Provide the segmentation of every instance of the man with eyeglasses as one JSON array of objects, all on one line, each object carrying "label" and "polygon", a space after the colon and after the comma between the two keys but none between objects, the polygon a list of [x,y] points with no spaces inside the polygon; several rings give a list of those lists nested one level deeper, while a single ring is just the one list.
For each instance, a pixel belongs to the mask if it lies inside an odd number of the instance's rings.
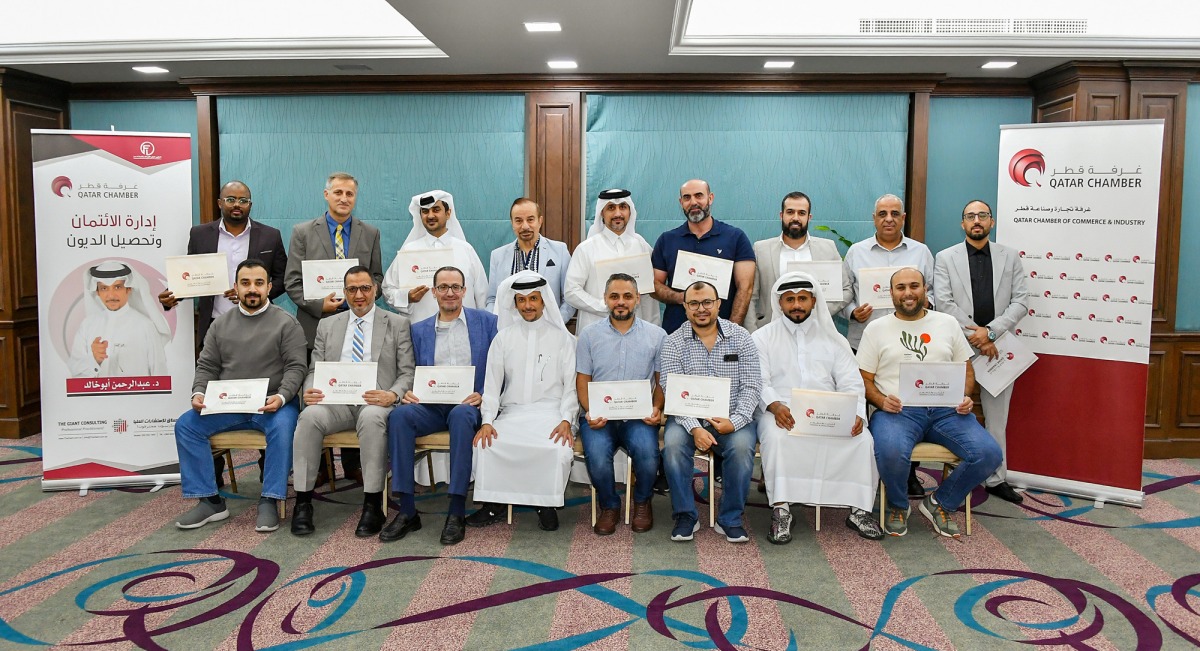
[{"label": "man with eyeglasses", "polygon": [[724,480],[715,529],[733,543],[747,542],[749,538],[743,524],[743,513],[754,465],[757,436],[754,415],[761,397],[762,381],[758,350],[749,333],[742,327],[718,316],[721,305],[715,286],[699,280],[683,291],[682,305],[687,311],[687,324],[668,336],[663,345],[660,373],[664,393],[681,392],[682,380],[672,378],[680,374],[730,378],[729,418],[712,417],[703,420],[688,416],[668,417],[664,438],[663,461],[670,490],[674,523],[671,541],[690,541],[699,527],[692,485],[694,473],[694,450],[710,451],[724,461]]},{"label": "man with eyeglasses", "polygon": [[[957,320],[974,351],[995,360],[998,354],[994,341],[1006,332],[1012,332],[1017,324],[1027,314],[1028,296],[1020,255],[1011,248],[988,240],[994,221],[991,206],[980,200],[972,200],[964,207],[961,225],[966,235],[965,241],[938,252],[935,261],[935,303],[938,311],[947,313]],[[981,388],[981,405],[987,430],[1006,453],[1006,428],[1012,389],[1012,384],[996,396]],[[1002,464],[984,483],[988,492],[1009,502],[1022,503],[1023,497],[1006,482],[1006,463]]]},{"label": "man with eyeglasses", "polygon": [[514,241],[496,248],[491,252],[489,270],[489,285],[486,308],[494,313],[497,288],[505,278],[522,270],[531,270],[539,273],[545,277],[555,293],[564,322],[568,321],[575,315],[575,308],[563,300],[564,280],[571,261],[571,256],[565,243],[541,235],[544,217],[538,204],[530,198],[520,197],[514,201],[510,209],[510,223],[516,237]]},{"label": "man with eyeglasses", "polygon": [[438,305],[438,314],[413,324],[411,332],[416,364],[420,366],[474,366],[474,390],[458,405],[422,403],[411,391],[406,391],[388,419],[388,436],[392,473],[392,490],[398,494],[400,504],[397,514],[380,532],[380,540],[391,543],[422,527],[414,496],[415,438],[448,430],[450,437],[449,464],[449,510],[440,539],[442,545],[456,544],[464,539],[466,497],[472,472],[472,442],[481,422],[480,410],[489,348],[497,332],[497,318],[489,312],[462,306],[467,283],[464,274],[457,267],[442,267],[433,276],[433,293]]},{"label": "man with eyeglasses", "polygon": [[[404,317],[375,307],[376,285],[367,267],[359,265],[349,268],[344,277],[344,296],[351,309],[322,320],[318,325],[315,344],[302,396],[304,408],[300,414],[293,441],[293,467],[296,502],[291,528],[293,535],[308,535],[315,531],[312,496],[321,462],[324,436],[349,429],[356,430],[359,439],[364,488],[362,513],[354,534],[358,537],[377,536],[384,524],[382,505],[386,483],[388,441],[386,426],[391,409],[412,386],[415,366],[408,320]],[[364,405],[326,404],[322,387],[314,385],[315,366],[318,362],[375,363],[377,383],[361,395]]]}]

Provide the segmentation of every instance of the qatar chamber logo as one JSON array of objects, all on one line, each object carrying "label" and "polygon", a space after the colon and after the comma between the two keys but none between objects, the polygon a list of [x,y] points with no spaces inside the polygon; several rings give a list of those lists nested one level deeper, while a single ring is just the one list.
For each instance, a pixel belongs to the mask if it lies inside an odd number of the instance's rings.
[{"label": "qatar chamber logo", "polygon": [[1071,340],[1073,341],[1077,341],[1078,339],[1078,334],[1073,333],[1071,336]]},{"label": "qatar chamber logo", "polygon": [[64,195],[63,190],[73,190],[73,186],[71,180],[65,176],[58,176],[51,181],[51,191],[57,196],[62,197],[66,197],[71,195]]},{"label": "qatar chamber logo", "polygon": [[914,386],[919,389],[923,387],[924,383],[922,379],[918,379],[914,382]]},{"label": "qatar chamber logo", "polygon": [[1127,281],[1127,277],[1123,275],[1118,277],[1118,281],[1121,283],[1126,283]]},{"label": "qatar chamber logo", "polygon": [[420,267],[418,266],[420,265],[412,265],[411,270],[411,272],[415,273],[419,272]]},{"label": "qatar chamber logo", "polygon": [[1061,311],[1057,313],[1057,318],[1061,319],[1065,317],[1065,313]]},{"label": "qatar chamber logo", "polygon": [[1132,338],[1127,341],[1127,345],[1131,346],[1135,345],[1136,341]]},{"label": "qatar chamber logo", "polygon": [[1105,294],[1102,296],[1102,300],[1105,302],[1109,301],[1110,296],[1109,294]]},{"label": "qatar chamber logo", "polygon": [[815,410],[811,408],[810,408],[806,410],[805,415],[808,418],[813,418],[815,414]]},{"label": "qatar chamber logo", "polygon": [[219,394],[218,398],[223,400],[227,398],[228,394],[227,392],[223,392]]},{"label": "qatar chamber logo", "polygon": [[1049,298],[1051,296],[1051,292],[1048,290],[1044,292],[1044,296],[1045,298]]},{"label": "qatar chamber logo", "polygon": [[1083,256],[1083,254],[1081,253],[1077,253],[1075,256],[1075,260],[1080,261],[1078,260],[1082,260]]},{"label": "qatar chamber logo", "polygon": [[1030,272],[1030,277],[1033,278],[1037,278],[1037,271],[1035,270]]},{"label": "qatar chamber logo", "polygon": [[681,392],[680,396],[683,400],[689,398],[689,392],[685,390]]},{"label": "qatar chamber logo", "polygon": [[1060,280],[1064,280],[1067,278],[1067,274],[1064,272],[1059,274],[1059,278]]},{"label": "qatar chamber logo", "polygon": [[338,382],[336,378],[331,377],[328,383],[330,387],[336,386]]},{"label": "qatar chamber logo", "polygon": [[1123,315],[1118,315],[1115,320],[1118,323],[1123,323],[1124,319]]},{"label": "qatar chamber logo", "polygon": [[[1030,171],[1035,170],[1041,175],[1045,170],[1045,160],[1043,155],[1039,150],[1029,148],[1018,151],[1012,158],[1008,166],[1008,170],[1011,180],[1022,187],[1030,187],[1028,176]],[[1034,184],[1041,188],[1040,183],[1035,181]]]},{"label": "qatar chamber logo", "polygon": [[323,275],[318,275],[315,280],[319,283],[324,283],[325,279]]},{"label": "qatar chamber logo", "polygon": [[1113,257],[1111,254],[1106,254],[1104,257],[1104,262],[1108,262],[1112,261]]},{"label": "qatar chamber logo", "polygon": [[1106,336],[1101,336],[1100,341],[1101,344],[1107,343],[1107,341],[1108,341]]},{"label": "qatar chamber logo", "polygon": [[437,383],[435,379],[430,379],[427,383],[428,387],[432,388],[436,387]]},{"label": "qatar chamber logo", "polygon": [[1027,313],[1031,316],[1035,314],[1035,310],[1033,309],[1029,309]]},{"label": "qatar chamber logo", "polygon": [[1019,251],[1019,256],[1020,258],[1024,258],[1026,257],[1026,253],[1024,250],[1020,250],[1022,251]]},{"label": "qatar chamber logo", "polygon": [[612,398],[609,394],[603,397],[603,402],[607,404],[612,402]]},{"label": "qatar chamber logo", "polygon": [[1011,361],[1015,358],[1015,354],[1011,352],[1007,352],[1009,353],[1006,353],[1006,359],[1010,361]]},{"label": "qatar chamber logo", "polygon": [[1088,320],[1091,321],[1095,321],[1095,315],[1094,313],[1088,315]]},{"label": "qatar chamber logo", "polygon": [[184,271],[181,276],[183,280],[189,280],[190,278],[190,272]]},{"label": "qatar chamber logo", "polygon": [[1136,263],[1140,262],[1141,259],[1140,256],[1135,255],[1132,259],[1133,262]]},{"label": "qatar chamber logo", "polygon": [[1051,260],[1054,258],[1053,253],[1049,251],[1046,254],[1046,259]]},{"label": "qatar chamber logo", "polygon": [[692,276],[696,275],[696,270],[693,266],[688,269],[688,275]]},{"label": "qatar chamber logo", "polygon": [[873,285],[873,291],[878,293],[881,289],[881,285],[877,283]]},{"label": "qatar chamber logo", "polygon": [[1047,331],[1043,331],[1041,334],[1042,339],[1043,338],[1047,338],[1049,337],[1049,333]]}]

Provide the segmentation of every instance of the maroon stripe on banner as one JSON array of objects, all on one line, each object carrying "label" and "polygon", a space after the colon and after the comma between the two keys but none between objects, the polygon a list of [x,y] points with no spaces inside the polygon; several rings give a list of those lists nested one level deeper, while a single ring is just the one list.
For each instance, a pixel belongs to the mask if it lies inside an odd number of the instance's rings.
[{"label": "maroon stripe on banner", "polygon": [[[595,535],[591,524],[590,503],[573,510],[577,517],[565,570],[577,575],[608,572],[623,573],[633,571],[633,555],[634,535],[621,519],[614,534],[606,536]],[[629,621],[631,615],[606,604],[602,604],[578,591],[566,591],[558,596],[553,623],[548,637],[551,641]],[[623,651],[629,647],[629,634],[626,628],[585,647],[589,651]],[[604,586],[626,596],[631,595],[631,579],[627,577],[608,582]],[[660,545],[665,538],[658,538],[653,542]],[[645,533],[643,537],[654,533]]]},{"label": "maroon stripe on banner", "polygon": [[[1045,354],[1016,381],[1007,430],[1007,457],[1009,470],[1140,491],[1148,366],[1143,364],[1089,359]],[[1078,391],[1082,381],[1087,391]]]}]

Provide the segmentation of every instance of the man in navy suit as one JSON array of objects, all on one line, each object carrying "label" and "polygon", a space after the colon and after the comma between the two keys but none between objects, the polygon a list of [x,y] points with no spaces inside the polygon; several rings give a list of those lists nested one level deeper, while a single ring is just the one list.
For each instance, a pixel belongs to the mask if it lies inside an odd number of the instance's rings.
[{"label": "man in navy suit", "polygon": [[497,317],[487,311],[463,307],[462,300],[467,289],[464,272],[454,267],[443,267],[435,273],[432,286],[439,310],[438,314],[411,325],[411,335],[417,366],[474,366],[474,391],[460,405],[422,404],[412,391],[407,391],[388,419],[388,434],[392,473],[392,490],[400,494],[400,509],[395,517],[378,535],[383,542],[395,541],[421,528],[420,518],[416,511],[414,490],[415,438],[448,429],[450,435],[449,512],[440,539],[443,544],[455,544],[464,539],[466,493],[472,470],[472,442],[481,424],[480,408],[488,349],[497,331]]}]

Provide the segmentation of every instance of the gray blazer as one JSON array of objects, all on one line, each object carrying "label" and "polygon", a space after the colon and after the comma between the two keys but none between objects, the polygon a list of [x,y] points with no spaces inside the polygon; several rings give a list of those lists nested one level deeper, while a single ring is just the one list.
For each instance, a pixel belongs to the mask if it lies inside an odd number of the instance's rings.
[{"label": "gray blazer", "polygon": [[[544,277],[554,292],[564,323],[570,320],[575,313],[575,308],[565,302],[563,293],[565,277],[571,258],[565,243],[557,241],[541,236],[538,242],[539,268],[538,273]],[[515,240],[493,250],[490,255],[489,286],[486,309],[495,313],[495,303],[499,285],[511,275],[515,244]]]},{"label": "gray blazer", "polygon": [[[285,287],[289,297],[297,307],[296,317],[303,329],[309,346],[314,346],[317,323],[322,317],[323,299],[303,300],[302,261],[307,260],[326,260],[335,258],[333,245],[325,219],[323,215],[316,219],[295,225],[291,233],[288,258],[285,273]],[[347,247],[347,257],[357,258],[362,265],[368,267],[377,285],[381,285],[383,278],[381,255],[380,233],[378,229],[352,216],[350,238]]]},{"label": "gray blazer", "polygon": [[[1006,331],[1011,331],[1028,311],[1028,292],[1025,282],[1025,276],[1020,258],[1016,250],[992,241],[989,245],[991,254],[995,311],[996,317],[986,326],[999,335]],[[977,327],[973,318],[973,299],[967,250],[965,240],[937,253],[935,260],[935,310],[953,315],[967,333]]]},{"label": "gray blazer", "polygon": [[[746,328],[750,330],[762,327],[770,323],[773,313],[770,302],[771,290],[781,274],[779,259],[782,243],[781,239],[778,236],[755,242],[753,246],[756,258],[757,278],[751,303],[751,309],[756,316],[754,328]],[[810,234],[808,240],[813,260],[826,261],[842,261],[841,256],[834,241],[828,239],[815,237]],[[853,287],[849,271],[843,261],[842,268],[842,297],[827,296],[826,301],[831,314],[837,314],[853,297]]]},{"label": "gray blazer", "polygon": [[[372,324],[371,361],[377,363],[377,389],[394,391],[400,397],[412,388],[415,372],[415,361],[408,319],[402,316],[376,307]],[[335,362],[340,360],[351,315],[351,311],[342,311],[320,321],[317,327],[315,343],[304,388],[312,388],[316,361]]]}]

